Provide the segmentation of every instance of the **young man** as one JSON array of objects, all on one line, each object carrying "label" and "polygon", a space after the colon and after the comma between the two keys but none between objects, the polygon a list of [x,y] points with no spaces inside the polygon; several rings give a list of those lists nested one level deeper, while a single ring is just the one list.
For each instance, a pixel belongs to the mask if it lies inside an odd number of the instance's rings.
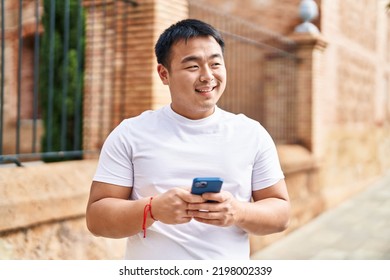
[{"label": "young man", "polygon": [[[129,237],[125,257],[131,259],[249,259],[249,245],[248,234],[265,235],[284,230],[288,224],[290,208],[287,190],[274,143],[269,135],[259,123],[244,116],[226,112],[216,106],[226,86],[226,71],[223,54],[224,43],[219,33],[211,26],[201,21],[188,19],[178,22],[163,32],[155,47],[158,64],[157,70],[164,85],[169,86],[172,103],[156,111],[147,111],[136,117],[125,120],[109,135],[102,149],[97,170],[92,184],[87,210],[87,224],[90,231],[96,235],[113,238]],[[221,192],[196,195],[189,193],[193,177],[222,177],[224,181]]]}]

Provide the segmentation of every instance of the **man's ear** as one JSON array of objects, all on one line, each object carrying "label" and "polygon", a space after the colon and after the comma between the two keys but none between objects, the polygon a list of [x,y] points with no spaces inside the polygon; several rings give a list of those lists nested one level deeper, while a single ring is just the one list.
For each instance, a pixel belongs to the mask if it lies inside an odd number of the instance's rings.
[{"label": "man's ear", "polygon": [[169,85],[169,74],[168,69],[165,68],[162,64],[158,64],[157,69],[159,75],[161,80],[162,81],[164,85]]}]

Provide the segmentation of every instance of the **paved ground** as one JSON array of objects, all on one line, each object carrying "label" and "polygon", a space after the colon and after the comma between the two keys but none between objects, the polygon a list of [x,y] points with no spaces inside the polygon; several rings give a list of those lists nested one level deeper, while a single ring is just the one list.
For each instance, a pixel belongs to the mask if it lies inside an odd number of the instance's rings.
[{"label": "paved ground", "polygon": [[253,259],[284,260],[308,260],[312,259],[329,260],[342,260],[346,259],[353,260],[390,260],[390,173],[382,179],[382,180],[358,195],[353,197],[336,208],[328,211],[318,217],[306,225],[273,244],[260,251],[253,256]]}]

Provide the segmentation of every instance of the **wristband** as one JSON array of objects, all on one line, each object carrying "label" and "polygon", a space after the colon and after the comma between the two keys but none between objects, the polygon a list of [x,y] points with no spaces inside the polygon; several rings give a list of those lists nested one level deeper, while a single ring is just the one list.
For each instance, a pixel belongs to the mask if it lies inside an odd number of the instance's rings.
[{"label": "wristband", "polygon": [[149,203],[145,205],[144,210],[143,219],[143,223],[142,228],[144,233],[143,237],[146,238],[146,223],[148,211],[150,213],[150,217],[155,221],[158,221],[153,217],[152,210],[152,206],[151,204],[153,197],[150,197],[150,199]]}]

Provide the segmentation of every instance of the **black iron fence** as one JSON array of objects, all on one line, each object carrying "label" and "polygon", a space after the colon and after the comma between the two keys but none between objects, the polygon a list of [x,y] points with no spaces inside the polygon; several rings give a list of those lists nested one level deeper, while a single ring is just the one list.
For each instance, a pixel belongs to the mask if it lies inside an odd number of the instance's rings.
[{"label": "black iron fence", "polygon": [[81,0],[65,0],[61,1],[49,0],[29,0],[9,1],[1,0],[1,53],[0,120],[0,163],[13,162],[19,165],[21,161],[39,159],[44,159],[49,161],[53,159],[80,158],[83,153],[81,146],[82,136],[81,130],[84,47],[83,43],[84,19],[84,13]]}]

